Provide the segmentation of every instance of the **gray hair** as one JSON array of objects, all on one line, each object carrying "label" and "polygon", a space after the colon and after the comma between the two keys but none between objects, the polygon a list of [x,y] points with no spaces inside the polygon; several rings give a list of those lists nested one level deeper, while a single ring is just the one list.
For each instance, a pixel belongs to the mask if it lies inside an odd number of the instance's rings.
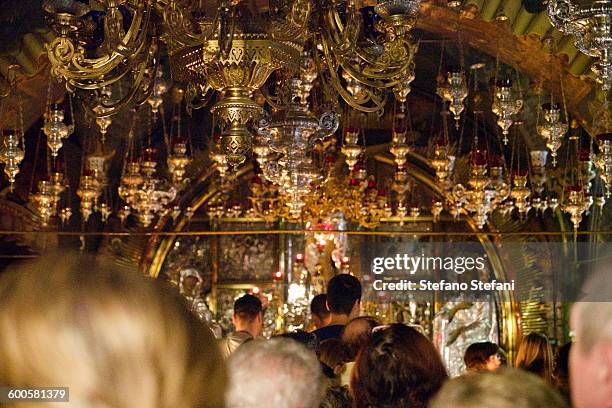
[{"label": "gray hair", "polygon": [[257,340],[246,343],[240,347],[228,360],[229,372],[229,385],[226,395],[226,408],[240,408],[244,407],[255,408],[317,408],[322,392],[321,368],[315,354],[296,341],[289,339],[275,338],[270,340]]},{"label": "gray hair", "polygon": [[491,372],[474,373],[455,378],[447,382],[429,404],[429,408],[564,408],[568,406],[556,391],[537,376],[519,369],[506,368]]},{"label": "gray hair", "polygon": [[579,347],[585,351],[590,351],[598,342],[612,340],[612,269],[609,264],[601,263],[595,270],[582,288],[582,296],[579,302],[574,303],[572,311],[578,318],[578,323],[575,328]]}]

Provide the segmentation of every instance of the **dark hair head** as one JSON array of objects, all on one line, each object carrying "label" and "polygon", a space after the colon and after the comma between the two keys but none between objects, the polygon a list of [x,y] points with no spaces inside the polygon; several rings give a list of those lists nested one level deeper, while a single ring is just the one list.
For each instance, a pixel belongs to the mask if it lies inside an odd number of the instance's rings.
[{"label": "dark hair head", "polygon": [[352,374],[351,384],[356,408],[417,408],[426,407],[428,401],[438,390],[447,378],[447,374],[439,355],[431,342],[415,329],[401,324],[392,324],[387,328],[373,333],[372,338],[359,352]]},{"label": "dark hair head", "polygon": [[360,349],[368,342],[372,335],[372,329],[380,324],[374,317],[363,316],[353,319],[344,327],[341,338],[343,344],[346,349],[346,356],[348,361],[354,361]]},{"label": "dark hair head", "polygon": [[245,294],[245,295],[237,299],[234,304],[234,315],[239,318],[245,320],[250,321],[256,318],[258,314],[262,313],[262,303],[260,299],[255,296],[249,294]]},{"label": "dark hair head", "polygon": [[312,314],[317,316],[322,319],[328,316],[330,312],[327,306],[327,294],[319,294],[314,296],[311,302],[310,306],[310,310]]},{"label": "dark hair head", "polygon": [[302,330],[296,330],[291,332],[287,332],[279,335],[278,337],[288,338],[298,342],[303,345],[308,349],[314,352],[317,352],[319,348],[319,341],[316,335],[307,332]]},{"label": "dark hair head", "polygon": [[361,299],[361,284],[357,278],[349,274],[340,274],[335,276],[328,282],[327,293],[327,302],[329,309],[332,313],[339,314],[349,315],[351,312],[355,303]]},{"label": "dark hair head", "polygon": [[339,365],[343,364],[345,360],[346,349],[345,348],[340,340],[334,338],[330,338],[321,342],[319,348],[319,360],[324,364],[334,369]]},{"label": "dark hair head", "polygon": [[480,342],[471,344],[466,350],[464,356],[464,360],[467,370],[478,370],[482,368],[487,364],[487,360],[492,356],[498,353],[499,349],[499,346],[493,343],[489,342]]}]

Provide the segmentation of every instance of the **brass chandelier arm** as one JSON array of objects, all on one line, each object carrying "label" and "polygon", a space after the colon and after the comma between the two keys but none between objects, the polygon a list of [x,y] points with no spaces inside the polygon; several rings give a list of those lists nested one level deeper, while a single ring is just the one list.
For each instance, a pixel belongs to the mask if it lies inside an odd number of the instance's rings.
[{"label": "brass chandelier arm", "polygon": [[152,69],[152,74],[151,78],[155,78],[156,73],[159,68],[159,48],[157,54],[142,61],[135,71],[136,75],[133,82],[128,91],[120,100],[109,103],[106,98],[99,99],[99,105],[105,109],[93,110],[94,117],[98,118],[109,117],[116,114],[128,105],[140,106],[145,103],[151,94],[154,84],[153,80],[148,81],[148,86],[143,86],[147,69]]},{"label": "brass chandelier arm", "polygon": [[[365,87],[364,90],[365,95],[362,98],[354,96],[346,90],[339,79],[337,71],[339,67],[333,63],[333,57],[325,45],[322,45],[327,63],[329,81],[333,87],[343,99],[343,100],[353,108],[366,113],[378,112],[382,114],[386,101],[386,95],[379,96],[375,94],[377,88],[372,86],[372,89]],[[318,65],[321,62],[316,52],[314,55]],[[375,106],[367,106],[368,103],[371,103]]]},{"label": "brass chandelier arm", "polygon": [[199,34],[190,30],[189,25],[189,20],[184,18],[184,9],[179,6],[179,2],[170,0],[164,6],[160,7],[160,11],[163,17],[165,24],[164,26],[171,44],[183,47],[190,47],[202,44],[212,33],[213,22],[211,20],[207,25],[206,30]]},{"label": "brass chandelier arm", "polygon": [[200,87],[194,84],[189,84],[186,89],[185,96],[187,113],[191,115],[193,109],[200,109],[204,107],[209,104],[215,92],[214,88],[209,85],[207,85]]},{"label": "brass chandelier arm", "polygon": [[[149,24],[154,0],[145,2],[146,6],[135,9],[134,18],[127,33],[121,41],[112,41],[106,45],[112,47],[104,56],[96,58],[86,58],[84,48],[80,45],[75,45],[75,41],[64,32],[47,46],[48,56],[52,66],[53,75],[65,78],[72,86],[84,89],[95,89],[100,87],[100,78],[107,77],[107,81],[113,81],[108,76],[120,67],[119,73],[112,76],[121,76],[132,69],[138,63],[142,53],[149,51],[144,47],[150,43],[147,41]],[[109,26],[106,22],[105,28]]]},{"label": "brass chandelier arm", "polygon": [[128,74],[133,73],[135,69],[143,68],[143,60],[148,62],[149,58],[147,56],[143,57],[143,53],[150,48],[150,42],[148,41],[142,45],[138,53],[134,54],[127,64],[119,70],[116,70],[108,72],[105,69],[95,81],[87,81],[83,78],[65,77],[67,80],[66,85],[69,90],[73,90],[77,88],[85,90],[96,90],[111,85],[124,78]]},{"label": "brass chandelier arm", "polygon": [[286,19],[288,23],[292,25],[302,32],[306,31],[308,27],[308,22],[312,9],[312,4],[310,0],[296,0],[291,7],[291,14],[288,15]]},{"label": "brass chandelier arm", "polygon": [[[386,56],[386,61],[374,60],[356,45],[357,39],[361,24],[350,20],[346,27],[343,26],[339,15],[336,10],[329,8],[325,14],[324,20],[326,24],[321,36],[324,48],[331,49],[345,71],[357,80],[368,86],[391,88],[397,84],[397,78],[405,74],[410,67],[415,51],[415,47],[404,39],[396,38],[392,41],[394,47],[385,49],[383,56]],[[389,55],[392,49],[398,50],[403,49],[403,54],[394,59]],[[360,63],[366,63],[365,68],[361,72],[353,67]],[[352,63],[350,59],[357,59],[357,63]],[[378,80],[382,83],[374,83],[370,80]],[[353,18],[353,12],[350,17]]]},{"label": "brass chandelier arm", "polygon": [[266,102],[267,103],[274,109],[279,110],[283,110],[283,107],[279,100],[280,98],[276,95],[272,95],[269,90],[267,84],[264,83],[260,89],[260,90],[264,97]]},{"label": "brass chandelier arm", "polygon": [[[341,84],[336,72],[329,72],[329,73],[331,82],[333,86],[347,104],[348,104],[353,108],[366,113],[370,113],[377,112],[381,116],[383,115],[386,102],[386,96],[377,97],[372,90],[366,89],[365,91],[367,96],[362,99],[357,99],[350,94]],[[375,106],[365,106],[367,102],[372,102]]]}]

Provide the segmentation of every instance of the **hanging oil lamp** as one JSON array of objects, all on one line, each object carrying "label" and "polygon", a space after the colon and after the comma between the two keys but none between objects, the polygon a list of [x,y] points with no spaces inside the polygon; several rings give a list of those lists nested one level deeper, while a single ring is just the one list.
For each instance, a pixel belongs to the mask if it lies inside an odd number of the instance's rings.
[{"label": "hanging oil lamp", "polygon": [[350,126],[345,129],[344,142],[343,146],[341,147],[341,151],[345,156],[345,160],[350,172],[354,170],[353,169],[359,160],[359,156],[363,153],[363,148],[358,144],[360,129]]},{"label": "hanging oil lamp", "polygon": [[455,128],[459,130],[461,114],[465,108],[464,101],[468,94],[468,90],[464,72],[458,67],[450,70],[447,74],[446,80],[437,87],[437,94],[445,101],[449,103],[448,108],[451,113],[452,111],[455,122]]},{"label": "hanging oil lamp", "polygon": [[63,144],[64,140],[68,138],[74,131],[74,124],[70,125],[66,125],[64,122],[64,112],[60,104],[52,104],[49,109],[46,115],[43,127],[43,131],[47,137],[47,145],[49,148],[53,157],[56,157]]},{"label": "hanging oil lamp", "polygon": [[594,163],[599,172],[599,176],[605,188],[605,195],[608,199],[612,196],[612,133],[604,133],[597,135],[596,140],[599,147],[599,153],[595,156]]},{"label": "hanging oil lamp", "polygon": [[568,130],[568,125],[562,122],[561,119],[560,109],[558,104],[551,104],[550,103],[542,105],[542,110],[544,118],[544,123],[537,126],[537,130],[541,137],[545,140],[547,148],[549,149],[551,153],[553,166],[556,166],[557,160],[557,152],[562,144],[562,139]]},{"label": "hanging oil lamp", "polygon": [[22,146],[22,138],[19,131],[14,129],[3,130],[4,135],[3,146],[0,150],[0,162],[4,163],[4,171],[7,176],[12,189],[12,187],[15,181],[16,177],[20,170],[20,165],[24,158],[25,154],[24,148]]},{"label": "hanging oil lamp", "polygon": [[496,82],[492,107],[492,111],[498,116],[497,124],[502,130],[504,144],[507,145],[509,140],[508,137],[510,128],[514,122],[514,116],[520,112],[523,106],[523,100],[515,96],[512,89],[512,79],[501,79]]}]

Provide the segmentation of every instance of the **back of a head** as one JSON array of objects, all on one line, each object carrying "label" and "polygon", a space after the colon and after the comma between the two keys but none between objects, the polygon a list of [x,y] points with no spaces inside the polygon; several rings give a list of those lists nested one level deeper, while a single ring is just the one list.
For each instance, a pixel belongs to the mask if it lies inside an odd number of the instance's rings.
[{"label": "back of a head", "polygon": [[317,316],[322,319],[326,318],[330,313],[327,304],[327,294],[319,294],[314,296],[311,302],[310,306],[310,310],[312,314]]},{"label": "back of a head", "polygon": [[447,378],[447,374],[440,357],[437,351],[429,340],[415,329],[401,324],[392,324],[388,328],[374,332],[371,340],[359,352],[353,372],[351,382],[355,406],[359,408],[375,407],[380,408],[416,408],[425,407],[428,401],[438,390]]},{"label": "back of a head", "polygon": [[467,374],[448,381],[430,403],[429,408],[563,408],[568,406],[558,393],[539,377],[519,369],[503,368],[494,372],[483,372]]},{"label": "back of a head", "polygon": [[340,274],[335,276],[328,282],[327,293],[327,303],[331,313],[349,315],[351,312],[355,303],[360,301],[362,288],[358,279],[350,274]]},{"label": "back of a head", "polygon": [[354,361],[360,349],[368,342],[372,335],[372,330],[380,324],[375,318],[367,316],[362,316],[351,320],[344,328],[341,339],[346,349],[346,356],[348,361]]},{"label": "back of a head", "polygon": [[285,333],[278,335],[278,337],[294,340],[303,345],[309,350],[315,352],[319,349],[319,340],[315,334],[307,332],[299,329],[294,331]]},{"label": "back of a head", "polygon": [[234,304],[234,315],[238,318],[244,321],[251,321],[255,319],[263,310],[262,303],[260,299],[250,294],[246,294],[236,300]]},{"label": "back of a head", "polygon": [[118,266],[105,264],[90,256],[47,255],[32,264],[25,264],[5,273],[0,280],[0,332],[11,335],[0,336],[0,385],[17,387],[33,387],[64,386],[69,387],[71,405],[108,408],[221,407],[226,380],[225,369],[210,330],[191,315],[181,300],[168,288],[133,271],[122,270]]},{"label": "back of a head", "polygon": [[278,337],[270,340],[255,340],[247,343],[240,347],[228,360],[229,378],[229,385],[226,397],[226,408],[317,408],[322,392],[321,368],[314,352],[307,350],[304,346],[293,340]]},{"label": "back of a head", "polygon": [[596,267],[594,272],[584,285],[582,289],[582,295],[580,301],[575,303],[571,311],[578,319],[579,324],[574,327],[577,336],[580,340],[580,346],[584,351],[593,350],[595,345],[601,341],[612,341],[612,263],[609,259]]},{"label": "back of a head", "polygon": [[341,341],[337,339],[333,338],[331,339],[327,339],[320,343],[319,350],[319,359],[322,363],[326,365],[332,369],[334,369],[339,365],[343,364],[346,358],[346,350]]},{"label": "back of a head", "polygon": [[518,348],[515,366],[540,376],[546,380],[552,383],[553,365],[553,358],[552,349],[545,336],[537,333],[531,333],[522,338]]},{"label": "back of a head", "polygon": [[477,371],[483,369],[486,365],[488,359],[493,355],[497,354],[499,350],[499,346],[494,343],[490,342],[478,342],[470,345],[466,350],[464,356],[464,362],[467,369],[473,371]]}]

